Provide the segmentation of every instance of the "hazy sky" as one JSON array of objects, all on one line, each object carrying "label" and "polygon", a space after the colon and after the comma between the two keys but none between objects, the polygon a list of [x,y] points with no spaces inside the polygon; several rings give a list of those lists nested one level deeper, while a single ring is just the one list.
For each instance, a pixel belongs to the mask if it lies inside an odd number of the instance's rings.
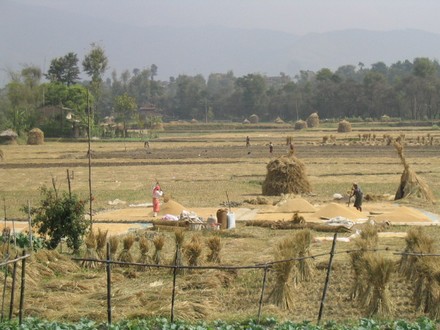
[{"label": "hazy sky", "polygon": [[142,26],[147,25],[194,26],[207,25],[221,25],[231,27],[271,29],[301,35],[313,32],[322,32],[352,28],[356,28],[372,30],[419,29],[431,32],[440,33],[440,0],[434,0],[14,0],[21,3],[40,4],[73,12],[89,13],[90,15]]}]

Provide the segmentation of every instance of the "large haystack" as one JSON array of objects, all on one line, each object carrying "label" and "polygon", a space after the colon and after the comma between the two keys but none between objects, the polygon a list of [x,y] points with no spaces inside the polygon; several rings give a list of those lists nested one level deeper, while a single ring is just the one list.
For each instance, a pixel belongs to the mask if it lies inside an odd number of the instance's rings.
[{"label": "large haystack", "polygon": [[411,169],[404,156],[403,151],[403,145],[397,142],[394,142],[394,145],[404,167],[404,171],[401,176],[400,184],[397,191],[395,195],[395,200],[401,199],[410,196],[414,196],[422,198],[433,203],[435,199],[433,194],[426,182],[422,178],[418,177],[416,173]]},{"label": "large haystack", "polygon": [[296,121],[294,125],[294,129],[297,130],[306,129],[308,127],[307,122],[302,120],[297,120],[299,121]]},{"label": "large haystack", "polygon": [[308,118],[307,119],[307,123],[308,127],[312,128],[320,126],[319,125],[319,117],[317,113],[316,112],[311,114],[310,114]]},{"label": "large haystack", "polygon": [[27,142],[28,145],[39,145],[44,144],[44,132],[38,128],[34,128],[29,132]]},{"label": "large haystack", "polygon": [[352,130],[352,128],[351,123],[345,120],[343,120],[339,122],[337,131],[340,133],[351,132]]},{"label": "large haystack", "polygon": [[255,114],[252,114],[249,118],[250,123],[253,123],[254,124],[259,122],[259,116]]},{"label": "large haystack", "polygon": [[0,144],[17,144],[17,139],[18,135],[13,131],[9,129],[0,133]]},{"label": "large haystack", "polygon": [[281,124],[285,123],[284,120],[283,120],[278,116],[274,121],[274,123]]},{"label": "large haystack", "polygon": [[277,195],[293,193],[293,194],[310,193],[311,191],[311,185],[307,177],[304,163],[294,156],[290,155],[288,156],[281,156],[270,161],[267,166],[267,172],[266,177],[263,183],[262,190],[263,195],[275,196]]}]

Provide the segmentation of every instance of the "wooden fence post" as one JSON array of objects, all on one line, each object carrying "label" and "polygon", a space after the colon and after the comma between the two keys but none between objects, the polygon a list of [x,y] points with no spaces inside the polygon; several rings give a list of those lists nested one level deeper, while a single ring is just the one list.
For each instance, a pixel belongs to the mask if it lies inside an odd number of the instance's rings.
[{"label": "wooden fence post", "polygon": [[327,272],[323,293],[320,306],[318,318],[317,322],[318,326],[320,323],[324,307],[326,296],[327,291],[330,279],[331,269],[335,250],[337,235],[335,232],[334,236],[331,249],[330,255]]},{"label": "wooden fence post", "polygon": [[15,261],[13,267],[12,279],[11,292],[10,304],[9,315],[9,320],[13,319],[12,318],[14,301],[15,290],[16,276],[17,262],[19,261]]},{"label": "wooden fence post", "polygon": [[171,323],[175,322],[174,321],[174,312],[175,294],[176,281],[177,269],[179,267],[175,266],[173,268],[173,286],[172,293],[171,310],[171,317],[170,315]]},{"label": "wooden fence post", "polygon": [[260,323],[262,306],[263,302],[265,288],[266,286],[267,274],[268,270],[268,268],[267,264],[264,268],[264,273],[263,277],[262,288],[259,302],[258,315],[258,324]]},{"label": "wooden fence post", "polygon": [[107,242],[107,259],[106,263],[107,281],[107,307],[108,321],[108,325],[111,325],[112,321],[111,292],[111,273],[110,244],[111,243]]},{"label": "wooden fence post", "polygon": [[[20,300],[19,315],[19,325],[21,325],[22,324],[23,314],[24,299],[25,287],[25,279],[26,259],[28,258],[23,258],[22,260],[21,282]],[[23,257],[25,256],[25,251],[23,251]]]}]

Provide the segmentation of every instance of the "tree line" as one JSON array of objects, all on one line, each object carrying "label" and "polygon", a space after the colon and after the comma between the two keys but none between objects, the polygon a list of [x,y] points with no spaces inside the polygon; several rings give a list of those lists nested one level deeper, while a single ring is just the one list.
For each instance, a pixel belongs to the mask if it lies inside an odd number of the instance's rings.
[{"label": "tree line", "polygon": [[[380,61],[367,68],[362,62],[357,65],[344,65],[333,71],[325,67],[316,72],[303,70],[293,77],[281,73],[277,76],[269,76],[258,73],[250,73],[237,78],[232,71],[224,73],[212,73],[206,78],[200,74],[192,76],[181,74],[166,81],[158,80],[157,76],[159,68],[154,64],[142,69],[126,70],[118,74],[114,69],[108,78],[104,78],[109,69],[109,61],[103,47],[93,43],[89,52],[81,62],[75,52],[51,60],[47,73],[35,66],[25,66],[20,72],[9,72],[10,80],[0,92],[0,129],[12,129],[19,133],[24,132],[40,124],[51,130],[53,135],[64,135],[58,121],[42,121],[41,108],[53,106],[60,107],[74,115],[78,122],[84,123],[87,116],[91,116],[93,124],[98,124],[110,116],[118,123],[140,127],[147,125],[138,117],[138,109],[146,105],[153,106],[161,112],[164,120],[191,120],[208,121],[217,120],[242,121],[255,113],[262,121],[272,121],[278,117],[289,122],[307,118],[311,113],[316,112],[324,119],[358,118],[365,120],[373,120],[385,116],[414,120],[438,120],[440,113],[440,67],[437,61],[422,57],[412,60],[399,61],[389,66]],[[80,80],[81,71],[89,78]]]}]

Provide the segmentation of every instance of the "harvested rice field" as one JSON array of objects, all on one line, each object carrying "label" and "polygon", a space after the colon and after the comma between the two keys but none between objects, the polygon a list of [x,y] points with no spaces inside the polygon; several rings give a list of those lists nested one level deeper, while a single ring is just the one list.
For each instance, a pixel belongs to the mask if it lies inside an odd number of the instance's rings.
[{"label": "harvested rice field", "polygon": [[[430,245],[430,251],[438,253],[440,249],[440,205],[413,195],[398,201],[392,200],[400,184],[404,167],[396,150],[387,140],[389,136],[396,137],[405,135],[404,156],[411,169],[426,182],[436,200],[440,199],[440,131],[416,128],[370,131],[375,137],[365,138],[366,129],[354,127],[350,133],[339,133],[334,129],[315,129],[296,131],[284,129],[243,129],[235,131],[189,131],[176,133],[167,129],[145,149],[142,141],[130,142],[92,141],[93,230],[108,231],[108,239],[119,240],[115,260],[124,252],[124,237],[132,234],[134,240],[129,252],[135,262],[142,260],[154,263],[156,249],[154,237],[163,237],[163,248],[160,254],[162,265],[171,265],[175,257],[176,226],[159,225],[152,227],[151,188],[158,179],[168,201],[163,201],[159,219],[166,215],[179,215],[184,209],[204,218],[214,214],[221,208],[230,208],[235,215],[236,228],[224,230],[184,230],[182,261],[187,266],[189,244],[198,241],[200,250],[199,266],[241,266],[264,265],[278,258],[275,250],[300,231],[309,230],[311,235],[306,255],[320,255],[295,270],[308,270],[307,276],[300,277],[294,270],[288,276],[288,291],[279,291],[279,280],[283,274],[273,267],[268,272],[261,310],[263,316],[274,316],[280,320],[316,320],[320,306],[334,231],[328,228],[328,220],[350,220],[350,229],[339,232],[323,316],[323,320],[348,320],[368,316],[371,310],[357,299],[355,287],[358,274],[354,270],[350,252],[359,248],[358,238],[366,231],[365,222],[374,221],[378,232],[376,254],[390,261],[393,270],[386,285],[386,303],[390,305],[389,316],[413,320],[424,314],[423,307],[414,298],[414,281],[403,272],[400,252],[406,249],[408,232],[418,227]],[[27,230],[27,215],[20,210],[27,204],[38,205],[40,187],[55,185],[59,191],[67,191],[67,169],[69,173],[72,191],[87,200],[89,180],[87,141],[77,142],[46,141],[43,145],[2,145],[3,158],[0,162],[0,182],[3,212],[1,226],[14,227],[16,231]],[[105,269],[98,263],[91,265],[72,260],[73,255],[64,245],[53,251],[42,250],[32,256],[26,268],[25,315],[57,320],[75,321],[84,318],[105,321],[107,317]],[[263,269],[213,269],[187,270],[176,277],[175,318],[189,321],[225,319],[235,320],[257,316],[262,290]],[[112,269],[112,313],[115,320],[138,317],[170,316],[173,275],[170,269],[114,265]],[[293,196],[262,196],[262,188],[269,162],[290,152],[285,140],[290,135],[293,139],[295,155],[304,165],[311,192]],[[364,193],[363,210],[359,213],[346,198],[353,182],[358,182]],[[210,239],[218,237],[221,243],[220,264],[208,260]],[[304,219],[298,228],[279,229],[296,214]],[[288,301],[288,310],[277,303],[274,297]],[[143,238],[147,238],[147,251],[140,249]],[[269,141],[274,144],[273,154],[269,154]],[[250,137],[250,147],[246,147],[246,136]],[[433,265],[432,273],[437,274],[440,270]],[[85,245],[79,258],[87,253]]]}]

